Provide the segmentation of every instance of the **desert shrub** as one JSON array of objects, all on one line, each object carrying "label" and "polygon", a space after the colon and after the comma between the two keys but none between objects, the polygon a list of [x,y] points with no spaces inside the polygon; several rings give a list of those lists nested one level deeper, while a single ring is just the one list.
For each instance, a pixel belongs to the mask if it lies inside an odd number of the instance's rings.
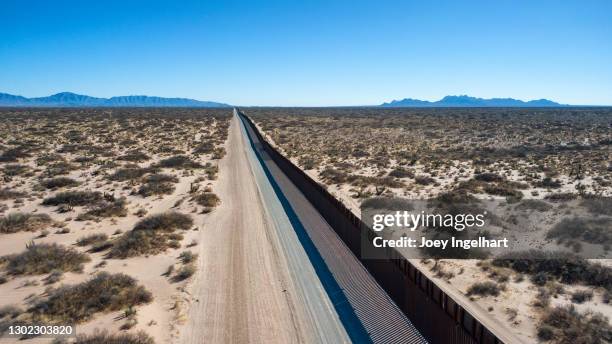
[{"label": "desert shrub", "polygon": [[9,274],[16,275],[32,275],[45,274],[54,270],[78,272],[82,271],[83,264],[90,261],[89,256],[72,249],[56,244],[37,244],[31,243],[26,246],[26,250],[21,253],[3,257],[6,261],[6,269]]},{"label": "desert shrub", "polygon": [[327,167],[319,173],[320,178],[325,181],[332,184],[340,184],[348,182],[352,180],[348,173],[338,170],[333,168]]},{"label": "desert shrub", "polygon": [[558,252],[551,252],[536,250],[516,252],[512,255],[524,257],[519,259],[502,257],[492,260],[492,265],[511,268],[518,272],[534,275],[542,272],[548,276],[547,280],[558,279],[563,283],[570,284],[581,283],[592,286],[601,287],[608,289],[612,288],[612,268],[603,265],[598,263],[594,263],[574,255],[568,253]]},{"label": "desert shrub", "polygon": [[400,167],[398,167],[389,172],[389,176],[397,178],[412,178],[414,177],[414,173],[410,170]]},{"label": "desert shrub", "polygon": [[214,149],[211,159],[217,160],[221,159],[226,155],[226,151],[224,147],[219,147]]},{"label": "desert shrub", "polygon": [[59,270],[53,270],[45,279],[45,284],[52,284],[56,283],[60,281],[63,275],[63,271]]},{"label": "desert shrub", "polygon": [[501,176],[497,174],[493,173],[490,173],[486,172],[488,173],[483,173],[475,174],[474,179],[479,181],[488,182],[500,182],[504,180],[505,179]]},{"label": "desert shrub", "polygon": [[468,288],[467,295],[492,296],[498,296],[501,290],[497,283],[489,281],[484,282],[478,282],[473,284]]},{"label": "desert shrub", "polygon": [[29,157],[31,155],[24,149],[19,147],[17,148],[13,148],[5,150],[1,155],[0,153],[0,162],[12,162],[16,161],[21,158]]},{"label": "desert shrub", "polygon": [[208,162],[204,165],[204,170],[207,176],[207,178],[211,180],[215,180],[217,176],[218,170],[219,172],[218,166],[212,164]]},{"label": "desert shrub", "polygon": [[78,217],[79,220],[88,220],[92,218],[99,217],[125,217],[127,214],[126,202],[125,198],[120,198],[113,201],[105,200],[95,205],[94,207]]},{"label": "desert shrub", "polygon": [[143,168],[137,166],[131,167],[121,168],[115,171],[113,174],[109,175],[108,179],[115,181],[122,181],[133,180],[138,179],[145,175],[149,173],[153,173],[158,172],[156,168],[149,167]]},{"label": "desert shrub", "polygon": [[544,199],[554,202],[565,202],[576,199],[578,195],[571,193],[554,193],[545,196]]},{"label": "desert shrub", "polygon": [[140,162],[149,160],[150,158],[148,155],[140,151],[136,150],[132,150],[121,156],[117,158],[119,160],[135,162]]},{"label": "desert shrub", "polygon": [[552,205],[546,202],[541,200],[531,199],[527,199],[522,201],[515,207],[518,210],[527,211],[532,210],[540,212],[545,212],[550,210],[554,207]]},{"label": "desert shrub", "polygon": [[193,153],[200,154],[205,154],[212,153],[215,147],[215,145],[211,142],[205,141],[207,142],[202,142],[198,144],[198,146],[194,149]]},{"label": "desert shrub", "polygon": [[[609,323],[608,318],[600,313],[587,312],[582,314],[577,312],[573,305],[568,307],[558,306],[548,311],[538,325],[538,336],[544,340],[547,338],[561,344],[602,344],[612,342],[612,328]],[[542,334],[544,338],[540,337],[540,329],[545,328]]]},{"label": "desert shrub", "polygon": [[560,181],[558,180],[553,180],[553,179],[549,177],[545,177],[545,178],[538,182],[534,184],[536,187],[549,188],[553,189],[560,188],[562,185]]},{"label": "desert shrub", "polygon": [[17,164],[11,164],[4,166],[3,171],[4,174],[8,176],[17,176],[25,174],[30,169],[27,165]]},{"label": "desert shrub", "polygon": [[202,165],[199,163],[194,161],[188,157],[184,155],[177,155],[161,160],[158,164],[159,166],[165,168],[183,168],[187,169],[198,168],[202,168]]},{"label": "desert shrub", "polygon": [[17,212],[15,213],[11,213],[6,216],[0,217],[0,233],[14,233],[22,231],[35,231],[46,228],[53,224],[53,221],[49,215],[45,214],[21,213]]},{"label": "desert shrub", "polygon": [[537,330],[537,335],[540,340],[544,341],[548,341],[554,338],[555,330],[553,327],[546,325],[541,325]]},{"label": "desert shrub", "polygon": [[25,197],[25,194],[21,192],[14,191],[10,189],[6,188],[2,188],[1,190],[0,188],[0,200],[4,200],[15,199]]},{"label": "desert shrub", "polygon": [[580,304],[590,300],[593,298],[593,292],[590,290],[579,290],[577,291],[573,292],[571,298],[573,303],[578,303]]},{"label": "desert shrub", "polygon": [[176,274],[173,279],[176,282],[182,281],[192,276],[196,272],[196,268],[194,264],[188,264],[184,266],[177,270]]},{"label": "desert shrub", "polygon": [[146,197],[153,195],[171,194],[175,189],[173,184],[178,182],[178,178],[176,176],[165,174],[152,174],[145,179],[145,183],[139,188],[138,192],[141,196]]},{"label": "desert shrub", "polygon": [[95,234],[90,234],[84,237],[79,238],[75,243],[79,246],[85,246],[93,244],[99,242],[105,241],[109,238],[106,234],[102,233],[93,233]]},{"label": "desert shrub", "polygon": [[415,181],[416,184],[423,185],[429,185],[435,183],[435,179],[431,177],[424,175],[418,175],[414,177]]},{"label": "desert shrub", "polygon": [[507,185],[501,184],[495,184],[493,185],[487,185],[483,188],[485,192],[491,195],[495,195],[508,197],[516,199],[520,199],[523,197],[523,193]]},{"label": "desert shrub", "polygon": [[529,279],[536,285],[540,286],[544,286],[549,280],[549,274],[544,271],[540,271],[530,276],[532,277]]},{"label": "desert shrub", "polygon": [[5,318],[15,318],[19,316],[19,315],[23,313],[22,309],[14,305],[8,305],[0,307],[0,319]]},{"label": "desert shrub", "polygon": [[209,207],[215,207],[219,204],[220,200],[218,196],[215,194],[211,192],[205,192],[197,194],[193,198],[193,200],[198,204],[202,206]]},{"label": "desert shrub", "polygon": [[76,340],[74,344],[155,344],[154,340],[144,332],[140,330],[137,334],[127,333],[110,334],[105,331],[97,331],[92,334],[77,335]]},{"label": "desert shrub", "polygon": [[151,293],[142,286],[138,285],[136,280],[125,274],[112,274],[101,272],[88,281],[75,285],[62,286],[49,292],[49,297],[33,305],[29,311],[35,319],[51,322],[80,323],[89,320],[97,313],[114,311],[151,302],[153,298]]},{"label": "desert shrub", "polygon": [[138,222],[131,231],[125,233],[117,239],[109,253],[109,257],[116,258],[124,258],[141,255],[150,254],[155,254],[163,252],[170,247],[175,247],[182,238],[181,234],[173,233],[178,229],[187,230],[193,226],[193,221],[190,216],[176,212],[167,212],[165,213],[150,216]]},{"label": "desert shrub", "polygon": [[68,174],[72,171],[77,169],[77,166],[74,165],[70,163],[63,161],[61,161],[48,165],[45,171],[44,172],[45,175],[51,177],[60,175],[64,175]]},{"label": "desert shrub", "polygon": [[57,205],[66,204],[72,206],[81,206],[94,204],[104,199],[102,193],[95,191],[96,192],[88,191],[68,191],[64,192],[61,192],[52,197],[45,198],[42,203],[44,205]]},{"label": "desert shrub", "polygon": [[403,198],[377,197],[369,198],[362,202],[361,207],[363,209],[374,209],[397,210],[401,211],[404,210],[413,210],[414,207],[411,201]]},{"label": "desert shrub", "polygon": [[75,180],[71,178],[65,177],[58,177],[54,178],[48,179],[41,181],[41,185],[46,188],[48,189],[52,189],[64,187],[70,187],[79,185],[79,183]]},{"label": "desert shrub", "polygon": [[560,242],[573,242],[577,240],[582,240],[589,243],[596,244],[608,245],[612,244],[612,231],[609,230],[612,226],[612,220],[605,218],[581,218],[575,217],[573,218],[565,218],[557,224],[546,234],[546,238],[551,239],[556,239]]},{"label": "desert shrub", "polygon": [[183,264],[187,264],[192,262],[196,260],[198,255],[190,251],[183,251],[179,256],[179,258]]},{"label": "desert shrub", "polygon": [[591,213],[597,215],[609,215],[611,211],[612,207],[612,197],[589,197],[582,200],[581,205],[587,209]]},{"label": "desert shrub", "polygon": [[64,161],[64,159],[61,155],[52,153],[53,154],[45,154],[40,156],[36,158],[36,164],[40,166],[45,165],[52,162],[63,161]]}]

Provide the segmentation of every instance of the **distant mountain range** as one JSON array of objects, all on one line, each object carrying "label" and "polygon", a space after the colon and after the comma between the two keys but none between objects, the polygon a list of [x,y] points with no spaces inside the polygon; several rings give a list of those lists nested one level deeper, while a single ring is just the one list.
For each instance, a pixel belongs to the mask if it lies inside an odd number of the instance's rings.
[{"label": "distant mountain range", "polygon": [[388,103],[381,104],[382,107],[555,107],[570,106],[568,105],[560,104],[546,99],[542,99],[527,101],[523,101],[511,98],[495,98],[487,99],[472,97],[465,95],[461,95],[459,96],[447,96],[437,101],[432,102],[408,98],[401,100],[394,100]]},{"label": "distant mountain range", "polygon": [[4,93],[0,93],[0,106],[5,107],[230,107],[230,105],[222,103],[207,101],[200,101],[192,99],[182,98],[168,98],[145,96],[140,95],[134,96],[120,96],[109,98],[100,98],[77,94],[69,92],[62,92],[47,97],[29,98]]}]

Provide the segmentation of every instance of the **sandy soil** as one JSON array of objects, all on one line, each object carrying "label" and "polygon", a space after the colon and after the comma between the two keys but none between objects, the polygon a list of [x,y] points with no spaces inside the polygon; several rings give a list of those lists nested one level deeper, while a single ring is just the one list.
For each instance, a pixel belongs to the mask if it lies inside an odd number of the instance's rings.
[{"label": "sandy soil", "polygon": [[199,253],[202,258],[202,264],[190,292],[190,308],[180,343],[291,343],[312,342],[308,321],[302,319],[303,310],[287,291],[292,289],[288,270],[278,244],[278,240],[269,223],[244,151],[245,143],[240,131],[238,119],[233,117],[227,147],[228,154],[221,162],[219,180],[215,190],[224,201],[204,223],[207,230],[203,232]]},{"label": "sandy soil", "polygon": [[[72,171],[68,176],[80,182],[79,190],[95,190],[126,198],[128,214],[123,217],[101,218],[88,221],[78,221],[75,217],[85,211],[87,207],[77,207],[66,213],[58,213],[55,207],[41,206],[41,198],[66,190],[42,191],[31,197],[19,201],[9,200],[3,202],[6,209],[2,216],[15,212],[48,214],[60,226],[48,228],[50,233],[43,238],[39,232],[20,232],[12,234],[0,234],[0,256],[22,252],[28,242],[43,243],[57,243],[85,253],[89,247],[79,247],[74,244],[78,239],[93,233],[105,233],[111,240],[132,229],[135,223],[141,219],[135,212],[145,210],[147,215],[156,214],[171,210],[190,215],[194,221],[193,230],[183,231],[184,238],[180,248],[168,250],[161,254],[120,259],[105,259],[106,252],[89,253],[91,261],[85,264],[83,273],[64,273],[60,282],[52,286],[76,284],[87,280],[99,272],[122,273],[130,276],[152,293],[154,299],[151,303],[136,307],[136,325],[127,331],[135,333],[141,330],[153,337],[156,343],[171,343],[179,336],[177,326],[183,323],[185,318],[185,302],[191,299],[186,289],[191,280],[175,282],[165,274],[169,266],[181,267],[178,256],[185,251],[199,251],[201,239],[206,231],[205,219],[215,213],[204,214],[201,207],[191,200],[190,187],[194,184],[214,189],[218,181],[207,178],[204,169],[189,170],[166,168],[162,169],[162,173],[175,175],[178,179],[173,193],[167,195],[144,197],[132,193],[134,185],[105,180],[105,176],[94,173],[96,166],[87,169]],[[5,283],[0,285],[0,307],[14,305],[26,310],[33,299],[45,297],[45,279],[47,275],[12,277]],[[122,332],[120,328],[125,322],[122,310],[103,314],[98,313],[90,321],[76,325],[76,333],[84,334],[103,329],[111,333]],[[25,181],[18,178],[5,186],[28,193],[39,183],[34,179]],[[53,338],[36,338],[24,342],[29,343],[49,343]],[[24,343],[17,339],[1,338],[0,343]],[[145,166],[158,160],[160,156],[154,155],[152,160],[141,165]],[[208,156],[202,156],[198,161],[202,163],[211,161]],[[59,233],[60,228],[70,229],[69,233]]]}]

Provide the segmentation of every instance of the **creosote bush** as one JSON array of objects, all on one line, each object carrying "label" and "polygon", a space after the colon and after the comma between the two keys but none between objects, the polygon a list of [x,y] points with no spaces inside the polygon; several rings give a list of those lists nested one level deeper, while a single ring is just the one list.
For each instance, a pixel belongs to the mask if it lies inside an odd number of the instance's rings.
[{"label": "creosote bush", "polygon": [[14,233],[24,231],[35,231],[47,228],[53,224],[53,222],[50,216],[46,214],[37,214],[14,212],[16,213],[11,213],[6,216],[0,217],[0,233]]},{"label": "creosote bush", "polygon": [[538,327],[538,337],[542,340],[551,340],[555,343],[570,344],[602,344],[612,342],[612,328],[607,317],[599,313],[588,312],[584,313],[580,313],[572,306],[558,306],[547,311],[544,316]]},{"label": "creosote bush", "polygon": [[87,254],[81,253],[72,248],[68,248],[55,243],[51,244],[44,243],[40,244],[31,243],[26,246],[26,250],[20,254],[16,254],[3,257],[2,259],[6,261],[6,269],[9,275],[36,275],[49,273],[54,270],[77,272],[82,272],[83,264],[91,260]]},{"label": "creosote bush", "polygon": [[75,344],[153,344],[155,343],[153,339],[143,331],[139,331],[138,333],[134,334],[130,333],[126,333],[110,334],[107,332],[95,332],[89,335],[77,335],[77,340],[76,338]]},{"label": "creosote bush", "polygon": [[79,183],[75,180],[71,178],[65,177],[56,177],[54,178],[48,179],[41,181],[41,185],[48,189],[52,189],[64,187],[71,187],[79,185]]},{"label": "creosote bush", "polygon": [[50,291],[48,298],[38,302],[29,310],[34,320],[44,321],[52,323],[79,323],[89,320],[97,313],[105,313],[152,302],[153,295],[142,286],[138,285],[135,279],[122,273],[112,274],[101,272],[88,281],[74,285],[66,285]]},{"label": "creosote bush", "polygon": [[194,161],[188,157],[184,155],[177,155],[169,158],[163,159],[157,165],[163,168],[182,168],[187,169],[202,168],[203,166],[199,163]]},{"label": "creosote bush", "polygon": [[491,296],[498,296],[501,290],[501,289],[497,283],[490,281],[480,282],[475,283],[468,288],[467,295]]},{"label": "creosote bush", "polygon": [[76,243],[79,246],[85,246],[93,244],[98,242],[102,242],[106,241],[108,238],[107,234],[101,233],[93,233],[95,234],[90,234],[84,237],[78,239]]},{"label": "creosote bush", "polygon": [[72,206],[81,206],[94,204],[103,200],[103,194],[97,191],[68,191],[64,192],[61,192],[51,197],[43,199],[42,205],[51,205],[55,206],[64,204]]},{"label": "creosote bush", "polygon": [[215,193],[209,192],[203,192],[193,197],[193,200],[198,204],[202,206],[209,207],[215,207],[220,203],[220,199],[219,198]]},{"label": "creosote bush", "polygon": [[150,254],[157,254],[163,252],[169,248],[176,248],[181,247],[179,241],[183,239],[183,235],[179,233],[175,233],[176,230],[189,230],[193,225],[193,221],[190,216],[176,212],[168,212],[150,216],[138,222],[131,231],[125,233],[116,240],[109,254],[110,258],[126,258],[134,256]]}]

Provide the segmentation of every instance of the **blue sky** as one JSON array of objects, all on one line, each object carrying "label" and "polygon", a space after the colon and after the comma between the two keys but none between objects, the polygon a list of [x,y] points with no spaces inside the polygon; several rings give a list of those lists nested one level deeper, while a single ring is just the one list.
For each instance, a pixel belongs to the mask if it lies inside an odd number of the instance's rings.
[{"label": "blue sky", "polygon": [[184,97],[225,102],[238,105],[362,105],[409,97],[434,101],[446,95],[467,94],[480,97],[549,98],[563,103],[600,105],[612,103],[612,1],[359,1],[182,1],[49,1],[3,0],[0,4],[0,91],[30,97],[68,91],[102,97],[137,94]]}]

